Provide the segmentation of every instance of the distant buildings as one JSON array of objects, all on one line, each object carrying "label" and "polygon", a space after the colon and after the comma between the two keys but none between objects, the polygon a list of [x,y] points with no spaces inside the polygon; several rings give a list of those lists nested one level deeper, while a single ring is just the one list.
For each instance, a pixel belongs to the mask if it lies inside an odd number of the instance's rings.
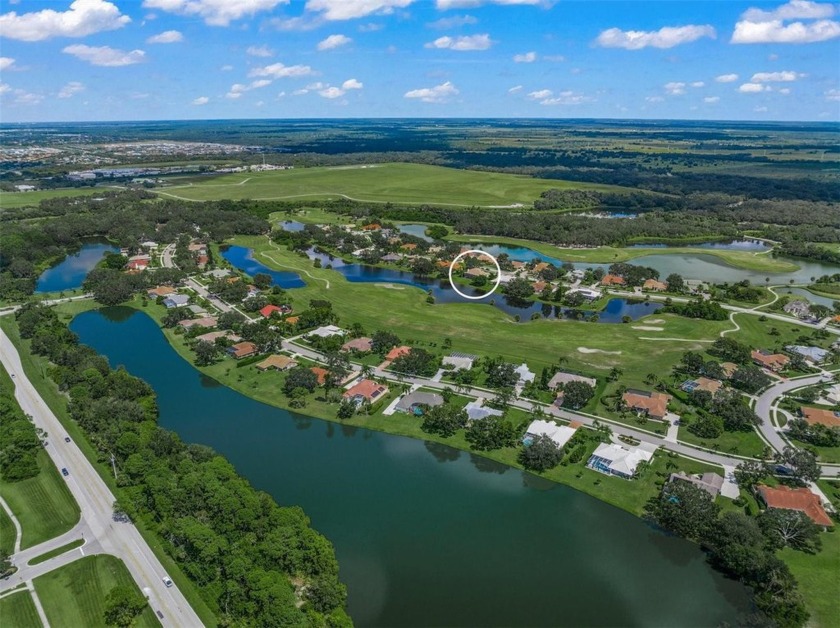
[{"label": "distant buildings", "polygon": [[644,290],[655,291],[665,291],[668,287],[667,283],[663,282],[653,279],[649,279],[644,282],[643,286],[642,286]]},{"label": "distant buildings", "polygon": [[172,294],[163,299],[163,304],[166,308],[170,309],[178,307],[186,306],[189,302],[190,297],[188,295],[178,294]]},{"label": "distant buildings", "polygon": [[672,473],[669,478],[669,482],[680,481],[690,483],[707,492],[713,500],[720,494],[725,479],[720,475],[712,472],[708,472],[701,475],[689,475],[682,471],[678,473]]},{"label": "distant buildings", "polygon": [[372,349],[372,339],[367,337],[361,337],[359,338],[351,339],[342,345],[341,350],[344,351],[356,351],[362,353],[369,353]]},{"label": "distant buildings", "polygon": [[595,379],[563,371],[559,371],[548,381],[548,388],[553,390],[558,388],[561,385],[574,381],[583,382],[594,388],[598,382]]},{"label": "distant buildings", "polygon": [[698,377],[697,379],[684,382],[681,387],[682,390],[688,392],[702,391],[709,392],[713,397],[722,386],[722,383],[718,380],[702,377]]},{"label": "distant buildings", "polygon": [[252,356],[257,354],[258,348],[256,344],[248,341],[242,341],[227,348],[227,353],[236,359],[240,359]]},{"label": "distant buildings", "polygon": [[442,359],[442,364],[445,366],[450,366],[454,367],[454,370],[468,370],[472,369],[474,362],[477,358],[477,356],[459,353],[453,353],[449,356],[447,356]]},{"label": "distant buildings", "polygon": [[262,371],[266,371],[270,369],[274,369],[280,371],[284,371],[297,366],[297,362],[286,355],[274,354],[255,365],[258,370]]},{"label": "distant buildings", "polygon": [[800,411],[804,420],[810,425],[822,425],[830,427],[840,428],[840,413],[828,409],[808,407],[802,407]]},{"label": "distant buildings", "polygon": [[384,397],[389,391],[388,387],[372,380],[364,379],[359,382],[344,392],[343,398],[350,401],[358,406],[365,402],[373,403]]},{"label": "distant buildings", "polygon": [[818,347],[798,345],[789,345],[784,348],[789,352],[797,354],[801,356],[807,360],[817,364],[824,362],[830,353],[829,351]]},{"label": "distant buildings", "polygon": [[806,301],[800,300],[793,300],[783,306],[783,311],[798,318],[807,318],[811,316],[810,304]]},{"label": "distant buildings", "polygon": [[503,412],[495,409],[483,406],[483,399],[478,399],[468,403],[465,408],[469,421],[482,420],[490,416],[502,416]]},{"label": "distant buildings", "polygon": [[607,274],[600,280],[600,285],[605,286],[623,286],[627,284],[624,278],[617,275]]},{"label": "distant buildings", "polygon": [[423,414],[424,408],[443,405],[444,401],[443,397],[436,393],[419,391],[415,391],[404,395],[395,406],[395,410],[415,415]]}]

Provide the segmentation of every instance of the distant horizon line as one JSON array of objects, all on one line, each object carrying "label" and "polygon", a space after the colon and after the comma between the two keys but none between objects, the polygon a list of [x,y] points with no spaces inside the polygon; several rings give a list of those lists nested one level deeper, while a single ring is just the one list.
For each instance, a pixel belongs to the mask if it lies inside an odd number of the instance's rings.
[{"label": "distant horizon line", "polygon": [[257,121],[290,122],[342,121],[348,122],[388,120],[395,121],[528,121],[555,122],[613,122],[636,123],[642,122],[651,123],[687,123],[734,124],[813,125],[840,126],[840,120],[773,120],[727,119],[677,118],[637,118],[594,117],[559,118],[549,117],[525,117],[521,116],[511,117],[494,116],[472,117],[459,116],[429,117],[412,116],[404,117],[394,116],[360,117],[291,117],[287,118],[269,117],[225,118],[164,118],[97,120],[64,120],[20,121],[14,122],[0,121],[0,128],[4,127],[34,125],[108,124],[156,123],[179,122],[253,122]]}]

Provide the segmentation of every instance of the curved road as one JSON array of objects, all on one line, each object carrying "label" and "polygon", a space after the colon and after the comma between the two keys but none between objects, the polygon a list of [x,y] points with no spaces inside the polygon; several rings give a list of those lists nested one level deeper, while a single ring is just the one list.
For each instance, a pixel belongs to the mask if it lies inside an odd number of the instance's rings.
[{"label": "curved road", "polygon": [[[67,484],[81,511],[81,522],[72,530],[82,536],[90,553],[103,553],[112,555],[122,560],[154,611],[162,613],[161,624],[165,626],[203,626],[202,622],[176,586],[166,587],[162,580],[167,572],[133,524],[114,522],[113,517],[114,495],[76,444],[64,441],[68,434],[58,419],[42,399],[24,372],[17,349],[5,333],[0,329],[0,360],[15,382],[15,396],[24,413],[32,417],[34,424],[47,432],[49,445],[45,448],[56,466],[68,469]],[[0,591],[5,591],[59,565],[79,557],[74,550],[32,568],[21,563],[21,570],[8,579],[0,581]]]}]

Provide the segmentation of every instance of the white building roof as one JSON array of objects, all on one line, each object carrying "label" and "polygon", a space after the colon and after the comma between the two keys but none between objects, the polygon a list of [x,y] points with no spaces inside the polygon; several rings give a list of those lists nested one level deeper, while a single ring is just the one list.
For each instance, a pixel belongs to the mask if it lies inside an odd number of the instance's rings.
[{"label": "white building roof", "polygon": [[467,404],[465,410],[470,420],[480,420],[490,416],[502,416],[504,412],[486,407],[482,405],[482,400],[478,399]]},{"label": "white building roof", "polygon": [[454,356],[447,356],[442,359],[442,365],[452,365],[456,370],[460,369],[469,370],[472,368],[474,360],[468,357]]},{"label": "white building roof", "polygon": [[528,365],[524,363],[514,370],[518,374],[520,382],[533,382],[535,379],[535,374],[529,370]]},{"label": "white building roof", "polygon": [[324,338],[337,335],[344,335],[345,333],[342,329],[334,325],[330,325],[326,326],[320,327],[307,334],[308,335],[312,335],[322,337]]},{"label": "white building roof", "polygon": [[541,435],[546,435],[561,448],[572,438],[577,429],[567,426],[562,426],[550,421],[538,420],[534,420],[528,427],[526,431],[527,436],[535,437]]},{"label": "white building roof", "polygon": [[609,469],[613,472],[630,477],[634,474],[639,463],[643,461],[650,461],[656,448],[655,446],[651,446],[627,447],[612,443],[599,445],[593,453],[593,456],[609,461]]},{"label": "white building roof", "polygon": [[578,381],[586,383],[594,388],[597,383],[595,379],[586,377],[563,371],[559,371],[549,380],[548,384],[549,388],[555,389],[561,384],[565,384],[574,381]]}]

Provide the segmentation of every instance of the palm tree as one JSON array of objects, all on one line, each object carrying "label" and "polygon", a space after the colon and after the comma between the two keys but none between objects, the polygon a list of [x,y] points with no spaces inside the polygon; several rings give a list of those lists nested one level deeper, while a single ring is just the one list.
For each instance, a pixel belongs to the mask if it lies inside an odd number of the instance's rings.
[{"label": "palm tree", "polygon": [[651,372],[646,375],[645,380],[644,380],[646,384],[650,385],[654,385],[659,382],[659,378],[657,374]]}]

